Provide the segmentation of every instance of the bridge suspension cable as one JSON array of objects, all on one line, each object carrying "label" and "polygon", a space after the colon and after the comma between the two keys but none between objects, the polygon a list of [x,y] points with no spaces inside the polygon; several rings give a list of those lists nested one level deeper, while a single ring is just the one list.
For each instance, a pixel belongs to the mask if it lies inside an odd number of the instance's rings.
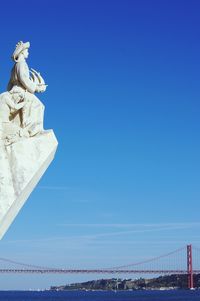
[{"label": "bridge suspension cable", "polygon": [[136,266],[148,263],[159,260],[160,259],[173,255],[183,250],[185,250],[185,246],[183,247],[182,247],[171,252],[155,257],[142,261],[138,262],[125,265],[114,267],[110,269],[121,269],[130,267],[135,266]]}]

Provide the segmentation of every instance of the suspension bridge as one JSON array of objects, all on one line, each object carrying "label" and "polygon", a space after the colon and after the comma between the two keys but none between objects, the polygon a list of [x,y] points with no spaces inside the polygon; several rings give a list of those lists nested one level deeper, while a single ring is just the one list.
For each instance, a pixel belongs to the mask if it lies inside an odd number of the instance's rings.
[{"label": "suspension bridge", "polygon": [[174,274],[179,275],[187,275],[188,279],[188,288],[193,290],[194,286],[194,274],[200,274],[200,248],[194,247],[190,244],[174,251],[169,253],[142,261],[121,266],[111,268],[95,269],[77,269],[55,268],[44,267],[20,262],[0,257],[0,262],[9,265],[16,265],[21,267],[6,267],[0,268],[0,273],[16,273],[23,274],[21,273],[30,274],[49,274],[53,273],[58,274],[136,274],[145,274],[166,275],[170,275]]}]

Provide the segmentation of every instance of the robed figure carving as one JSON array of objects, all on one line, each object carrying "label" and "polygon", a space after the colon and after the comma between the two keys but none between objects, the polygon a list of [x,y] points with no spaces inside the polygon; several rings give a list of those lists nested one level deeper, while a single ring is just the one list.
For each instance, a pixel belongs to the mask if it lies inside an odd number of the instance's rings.
[{"label": "robed figure carving", "polygon": [[26,62],[29,55],[30,42],[23,43],[21,40],[17,45],[13,53],[12,58],[15,63],[12,69],[9,84],[8,82],[7,92],[0,94],[0,138],[4,140],[6,145],[16,142],[21,137],[32,137],[42,132],[43,130],[44,106],[39,99],[35,96],[34,92],[44,92],[47,87],[41,75],[33,69],[30,70]]}]

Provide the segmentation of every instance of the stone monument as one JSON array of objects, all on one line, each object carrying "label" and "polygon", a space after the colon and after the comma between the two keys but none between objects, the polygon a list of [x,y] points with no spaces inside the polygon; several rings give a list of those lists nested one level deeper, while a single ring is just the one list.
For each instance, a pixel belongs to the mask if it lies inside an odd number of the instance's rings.
[{"label": "stone monument", "polygon": [[54,157],[58,143],[52,130],[44,130],[43,126],[44,112],[44,106],[40,100],[35,96],[36,92],[44,92],[47,87],[40,73],[28,67],[26,60],[29,54],[28,49],[31,47],[29,42],[23,43],[21,40],[16,46],[12,56],[14,64],[6,92],[0,94],[0,239],[1,239],[40,179],[50,164]]}]

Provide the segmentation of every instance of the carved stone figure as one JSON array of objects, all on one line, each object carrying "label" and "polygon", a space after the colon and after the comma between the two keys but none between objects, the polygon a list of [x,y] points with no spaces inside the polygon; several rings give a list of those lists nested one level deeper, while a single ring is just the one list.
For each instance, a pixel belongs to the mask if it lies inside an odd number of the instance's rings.
[{"label": "carved stone figure", "polygon": [[0,94],[0,240],[27,199],[30,194],[53,159],[57,148],[58,143],[52,130],[44,130],[43,126],[44,112],[44,106],[39,99],[35,96],[34,92],[44,92],[47,87],[41,75],[33,69],[29,70],[26,60],[28,57],[28,50],[30,46],[29,42],[23,43],[21,40],[16,46],[15,50],[12,56],[15,63],[11,73],[9,84],[6,92]]},{"label": "carved stone figure", "polygon": [[[9,92],[5,92],[1,94],[0,95],[0,139],[4,141],[6,145],[10,144],[16,141],[20,137],[29,137],[29,135],[27,131],[16,124],[11,122],[11,121],[25,105],[24,98],[24,94],[25,94],[23,90],[13,87]],[[23,115],[22,117],[21,115],[21,121],[22,119]]]},{"label": "carved stone figure", "polygon": [[11,72],[11,76],[10,80],[8,84],[8,91],[10,91],[14,88],[22,89],[24,92],[24,101],[25,103],[20,113],[22,116],[23,121],[18,119],[18,124],[24,128],[28,127],[27,129],[31,137],[43,131],[44,106],[38,98],[33,94],[36,92],[43,92],[47,89],[44,81],[40,74],[33,69],[29,70],[26,60],[28,58],[29,54],[28,50],[30,46],[30,42],[23,43],[21,40],[16,46],[15,50],[13,53],[12,58],[15,63],[13,68]]}]

